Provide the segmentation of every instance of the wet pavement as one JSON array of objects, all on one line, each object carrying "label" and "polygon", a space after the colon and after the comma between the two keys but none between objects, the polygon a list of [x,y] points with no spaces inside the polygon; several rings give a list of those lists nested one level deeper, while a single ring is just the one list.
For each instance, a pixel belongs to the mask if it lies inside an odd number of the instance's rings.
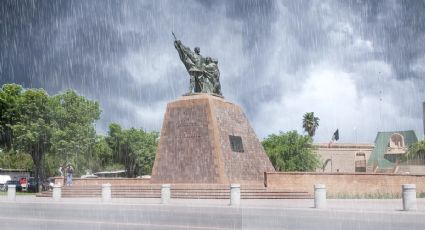
[{"label": "wet pavement", "polygon": [[6,196],[0,196],[0,220],[2,224],[1,229],[106,229],[363,229],[423,229],[425,222],[425,199],[418,199],[418,211],[401,211],[402,206],[401,199],[381,200],[341,200],[328,199],[327,208],[322,210],[313,209],[313,199],[303,200],[241,200],[240,207],[229,207],[229,200],[195,200],[173,199],[166,205],[160,205],[160,199],[113,199],[105,204],[99,198],[64,198],[59,201],[55,201],[51,198],[37,198],[33,196],[17,196],[15,201],[9,201]]}]

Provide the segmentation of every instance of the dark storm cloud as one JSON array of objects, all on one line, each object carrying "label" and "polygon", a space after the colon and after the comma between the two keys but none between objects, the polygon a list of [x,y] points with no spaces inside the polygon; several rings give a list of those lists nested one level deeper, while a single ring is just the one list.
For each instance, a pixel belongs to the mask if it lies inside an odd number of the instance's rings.
[{"label": "dark storm cloud", "polygon": [[[1,63],[0,68],[0,73],[2,77],[2,82],[15,82],[28,85],[32,85],[35,77],[33,72],[37,70],[39,61],[41,61],[44,54],[49,47],[49,42],[55,36],[53,31],[50,30],[51,24],[60,14],[66,10],[66,4],[59,1],[52,2],[34,1],[2,1],[0,4],[0,59]],[[45,13],[50,7],[51,12]]]},{"label": "dark storm cloud", "polygon": [[359,16],[366,19],[361,21],[363,29],[364,35],[374,41],[379,47],[382,57],[390,62],[397,72],[397,78],[402,79],[414,77],[422,77],[409,69],[410,63],[420,57],[425,53],[425,36],[425,13],[425,1],[412,1],[404,0],[402,1],[354,1],[350,2],[349,6],[356,10]]},{"label": "dark storm cloud", "polygon": [[53,94],[69,88],[74,89],[88,97],[100,101],[103,113],[97,129],[105,131],[109,122],[118,122],[124,125],[156,129],[160,128],[166,103],[178,97],[187,90],[188,76],[172,44],[171,30],[189,47],[200,46],[202,55],[218,58],[224,95],[229,100],[241,105],[261,137],[279,130],[299,129],[303,112],[315,111],[322,119],[316,140],[325,141],[338,126],[345,141],[372,141],[377,130],[392,129],[420,129],[420,102],[424,99],[425,49],[425,7],[423,1],[227,1],[186,0],[182,1],[7,1],[0,2],[0,83],[16,82],[27,87],[43,87]]}]

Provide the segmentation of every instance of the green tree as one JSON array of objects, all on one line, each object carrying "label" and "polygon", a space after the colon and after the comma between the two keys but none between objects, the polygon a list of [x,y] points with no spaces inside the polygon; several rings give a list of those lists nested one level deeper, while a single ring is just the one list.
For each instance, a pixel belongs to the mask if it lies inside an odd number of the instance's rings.
[{"label": "green tree", "polygon": [[425,160],[425,139],[423,140],[418,142],[411,145],[408,150],[406,155],[401,159],[404,161],[408,160],[411,161],[417,161],[417,160],[421,161]]},{"label": "green tree", "polygon": [[32,159],[32,158],[29,154],[18,152],[16,152],[12,150],[12,151],[7,152],[1,151],[0,154],[0,168],[17,169],[22,169],[30,171],[33,169],[34,165]]},{"label": "green tree", "polygon": [[136,129],[132,128],[124,131],[118,124],[112,123],[109,127],[108,137],[106,139],[113,153],[114,159],[124,165],[128,177],[134,177],[137,175],[150,174],[152,169],[156,151],[158,134],[157,132],[146,132],[141,129]]},{"label": "green tree", "polygon": [[274,134],[270,135],[262,141],[263,146],[273,165],[277,171],[314,171],[318,167],[320,162],[318,157],[313,151],[312,140],[310,136],[306,136],[300,135],[295,131],[291,131],[286,133],[280,132],[278,135]]},{"label": "green tree", "polygon": [[35,166],[35,177],[39,180],[43,177],[42,173],[43,163],[43,158],[44,154],[50,151],[52,131],[52,121],[50,104],[48,95],[43,89],[30,89],[24,91],[21,95],[21,99],[17,104],[17,114],[19,117],[17,123],[11,126],[14,134],[14,145],[17,150],[30,154]]},{"label": "green tree", "polygon": [[108,144],[112,151],[113,160],[117,162],[118,160],[119,162],[119,156],[122,155],[122,143],[124,143],[124,136],[123,131],[120,125],[116,123],[111,123],[109,126],[108,137],[107,135],[106,140]]},{"label": "green tree", "polygon": [[0,117],[0,147],[6,151],[11,150],[13,141],[13,133],[12,126],[16,124],[19,121],[20,117],[18,109],[18,104],[21,99],[21,95],[24,89],[19,85],[13,84],[4,84],[0,90],[0,112],[1,110]]},{"label": "green tree", "polygon": [[108,144],[105,137],[103,136],[98,135],[95,142],[94,151],[99,161],[99,170],[102,169],[106,169],[110,167],[114,164],[113,158],[113,154],[112,150]]},{"label": "green tree", "polygon": [[[0,149],[3,149],[3,153],[8,153],[8,155],[3,155],[4,162],[21,159],[22,155],[17,155],[17,153],[27,153],[31,156],[34,166],[34,173],[36,178],[42,179],[45,171],[48,175],[55,175],[59,164],[64,164],[69,161],[74,164],[77,174],[87,169],[97,169],[101,167],[99,160],[99,155],[96,151],[96,132],[94,126],[94,122],[100,117],[100,109],[98,103],[87,99],[70,90],[54,96],[49,96],[43,89],[23,89],[21,86],[13,84],[4,84],[0,91]],[[7,165],[18,165],[9,163]]]},{"label": "green tree", "polygon": [[[52,134],[52,154],[56,154],[57,163],[62,164],[69,163],[73,164],[76,174],[83,174],[87,171],[99,169],[100,165],[99,160],[95,151],[96,139],[95,121],[99,119],[101,113],[98,102],[91,101],[71,90],[65,92],[51,97],[52,116],[54,121],[54,130]],[[56,164],[56,168],[60,167]]]},{"label": "green tree", "polygon": [[303,127],[305,132],[307,132],[310,137],[313,137],[319,125],[319,118],[314,116],[314,112],[308,112],[304,114],[303,119]]},{"label": "green tree", "polygon": [[[87,99],[70,90],[51,97],[43,89],[23,89],[20,85],[6,84],[0,89],[0,107],[1,111],[0,120],[0,165],[6,165],[10,167],[30,167],[32,161],[34,166],[34,173],[36,178],[41,179],[46,175],[57,175],[58,166],[68,163],[73,163],[77,175],[87,170],[114,169],[124,166],[130,177],[151,172],[157,144],[158,133],[135,129],[124,130],[117,124],[111,124],[108,137],[97,136],[94,124],[99,117],[101,112],[98,103]],[[28,162],[28,155],[32,160]]]}]

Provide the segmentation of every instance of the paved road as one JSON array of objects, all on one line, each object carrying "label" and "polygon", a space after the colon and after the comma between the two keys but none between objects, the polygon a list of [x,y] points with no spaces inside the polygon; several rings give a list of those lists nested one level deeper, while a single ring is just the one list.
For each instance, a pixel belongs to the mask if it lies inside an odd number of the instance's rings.
[{"label": "paved road", "polygon": [[246,205],[239,208],[234,208],[221,204],[215,205],[207,204],[189,205],[181,203],[168,205],[132,203],[115,203],[103,204],[99,202],[86,202],[81,200],[77,202],[10,202],[4,201],[0,202],[0,229],[4,230],[9,229],[58,229],[65,230],[100,229],[104,230],[115,229],[231,229],[324,229],[328,230],[337,229],[419,229],[423,230],[425,225],[425,213],[421,211],[415,212],[405,212],[394,210],[363,210],[346,208],[329,210],[319,210],[311,208],[291,208],[269,205]]}]

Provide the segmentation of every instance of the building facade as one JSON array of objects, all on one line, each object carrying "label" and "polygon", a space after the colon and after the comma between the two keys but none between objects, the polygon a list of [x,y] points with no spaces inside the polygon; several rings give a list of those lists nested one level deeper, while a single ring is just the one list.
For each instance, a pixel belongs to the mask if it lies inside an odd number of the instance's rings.
[{"label": "building facade", "polygon": [[420,174],[425,173],[425,161],[402,161],[410,145],[418,142],[415,132],[411,130],[404,131],[378,132],[373,144],[335,143],[331,145],[327,144],[315,144],[316,154],[318,154],[322,163],[321,167],[316,171],[321,172],[345,172],[349,173],[358,172],[389,173],[411,173]]},{"label": "building facade", "polygon": [[316,154],[318,154],[322,163],[321,167],[316,171],[321,172],[366,172],[367,168],[367,162],[375,145],[371,144],[361,144],[339,143],[335,143],[331,145],[325,144],[315,144],[316,150]]}]

